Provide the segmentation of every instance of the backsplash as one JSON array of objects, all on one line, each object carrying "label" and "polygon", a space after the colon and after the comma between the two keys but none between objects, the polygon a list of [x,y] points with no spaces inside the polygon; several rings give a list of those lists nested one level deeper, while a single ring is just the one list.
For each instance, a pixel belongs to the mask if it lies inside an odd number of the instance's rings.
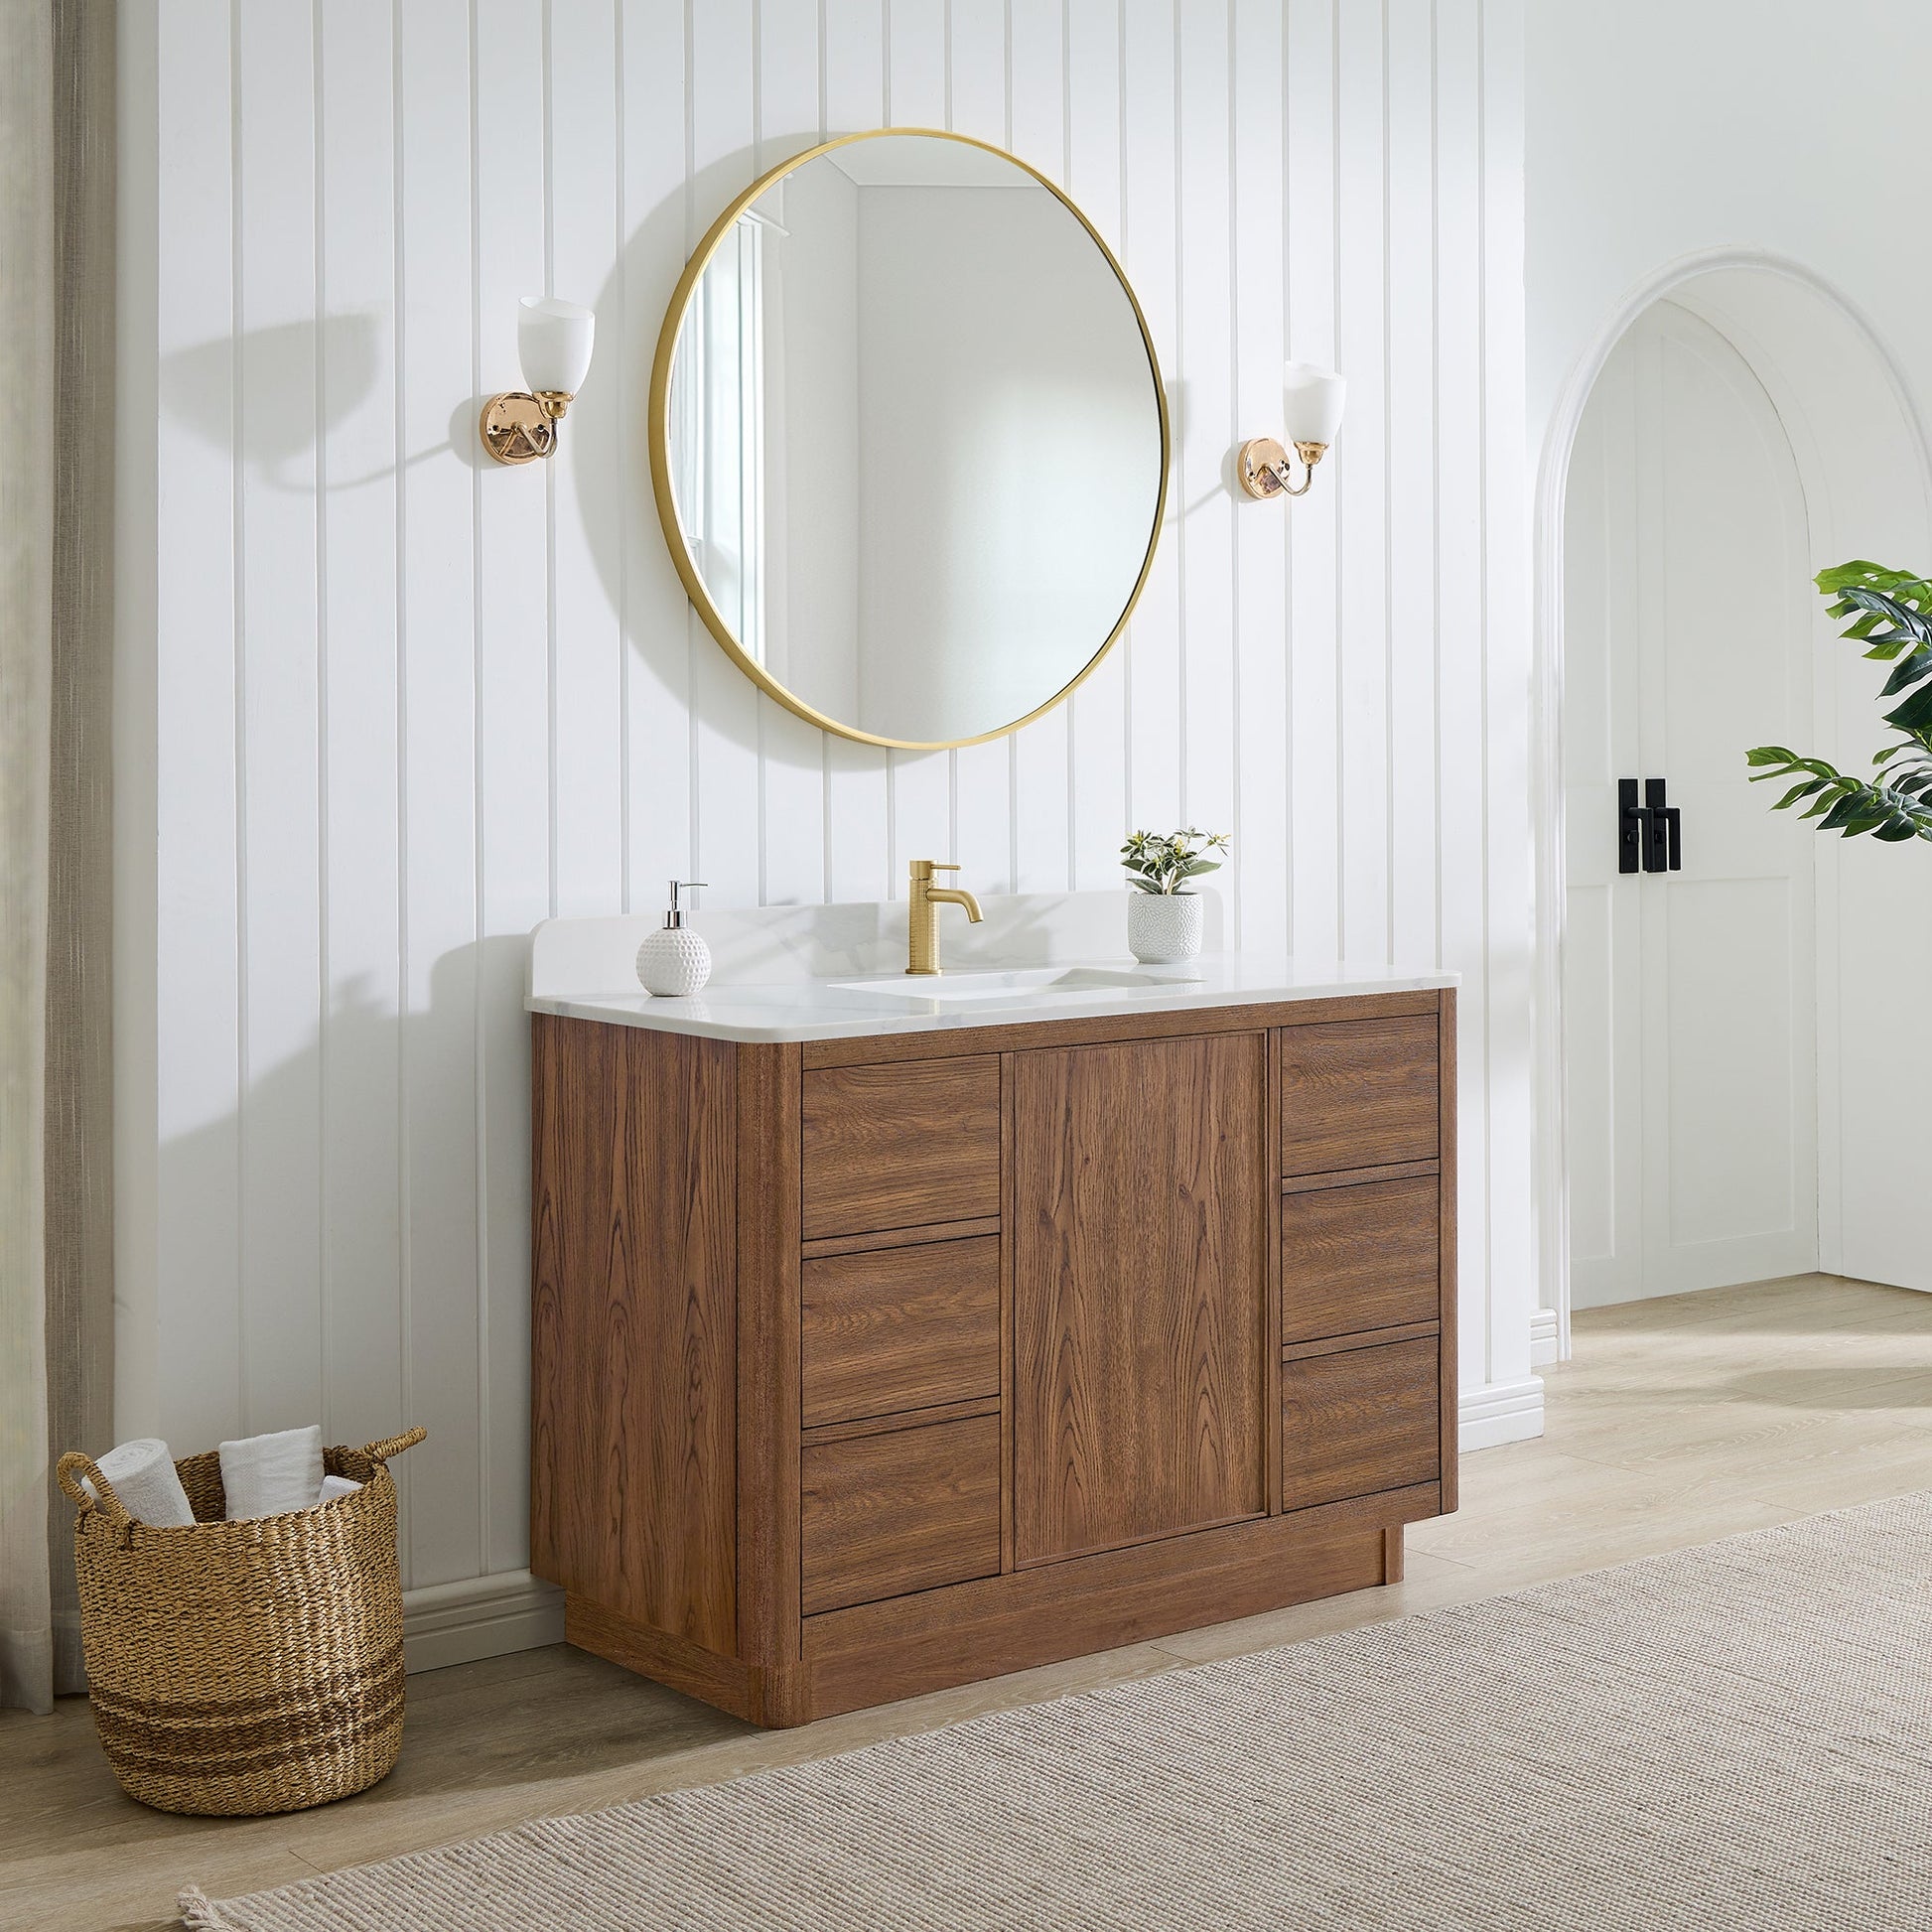
[{"label": "backsplash", "polygon": [[[1523,487],[1520,0],[688,0],[684,6],[578,0],[190,0],[127,14],[122,138],[119,919],[120,1434],[162,1433],[180,1452],[321,1415],[331,1443],[429,1428],[405,1465],[406,1581],[418,1588],[521,1569],[527,1509],[528,933],[551,915],[654,915],[670,876],[709,881],[705,911],[901,897],[908,858],[954,858],[981,895],[1112,890],[1124,831],[1190,823],[1234,833],[1235,861],[1218,877],[1228,943],[1459,971],[1463,1387],[1484,1416],[1530,1413],[1528,639]],[[1126,640],[1066,705],[1010,739],[936,755],[891,754],[822,735],[755,691],[688,612],[651,508],[642,410],[658,325],[685,252],[732,192],[820,133],[886,124],[951,127],[1009,147],[1067,189],[1122,257],[1157,340],[1175,426],[1168,529]],[[545,289],[598,307],[598,355],[553,465],[498,471],[477,449],[481,399],[515,380],[514,298]],[[1278,428],[1284,354],[1348,372],[1349,418],[1311,495],[1286,508],[1230,493],[1230,451]]]}]

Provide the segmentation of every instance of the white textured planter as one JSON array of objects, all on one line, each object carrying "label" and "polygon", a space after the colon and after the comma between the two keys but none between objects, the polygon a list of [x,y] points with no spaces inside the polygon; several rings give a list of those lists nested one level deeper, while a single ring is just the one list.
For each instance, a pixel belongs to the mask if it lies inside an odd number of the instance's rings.
[{"label": "white textured planter", "polygon": [[1131,890],[1128,904],[1128,943],[1137,960],[1147,964],[1170,963],[1194,957],[1201,950],[1204,916],[1203,899],[1195,894],[1154,895]]}]

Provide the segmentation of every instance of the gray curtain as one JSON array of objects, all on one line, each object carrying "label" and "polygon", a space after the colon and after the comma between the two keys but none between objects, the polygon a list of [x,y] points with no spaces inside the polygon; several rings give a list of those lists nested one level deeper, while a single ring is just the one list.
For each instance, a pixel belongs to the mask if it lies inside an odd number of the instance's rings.
[{"label": "gray curtain", "polygon": [[71,1512],[50,1482],[51,1462],[68,1447],[101,1448],[112,1438],[111,960],[110,752],[113,365],[115,9],[96,0],[0,0],[0,1704],[46,1712],[55,1693],[83,1689],[70,1550]]}]

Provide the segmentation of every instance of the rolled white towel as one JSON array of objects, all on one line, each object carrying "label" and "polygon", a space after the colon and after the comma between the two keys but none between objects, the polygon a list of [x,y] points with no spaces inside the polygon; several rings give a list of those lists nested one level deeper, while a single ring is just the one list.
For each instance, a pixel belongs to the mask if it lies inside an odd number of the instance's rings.
[{"label": "rolled white towel", "polygon": [[[130,1515],[139,1522],[158,1527],[191,1526],[196,1519],[165,1442],[155,1439],[137,1439],[116,1446],[98,1458],[96,1465]],[[100,1500],[93,1481],[82,1477],[82,1486],[95,1501]]]},{"label": "rolled white towel", "polygon": [[318,1503],[329,1503],[359,1491],[362,1485],[359,1481],[336,1474],[327,1474],[322,1478]]},{"label": "rolled white towel", "polygon": [[320,1427],[312,1426],[219,1444],[219,1456],[229,1521],[237,1521],[272,1516],[313,1507],[319,1498],[324,1474]]}]

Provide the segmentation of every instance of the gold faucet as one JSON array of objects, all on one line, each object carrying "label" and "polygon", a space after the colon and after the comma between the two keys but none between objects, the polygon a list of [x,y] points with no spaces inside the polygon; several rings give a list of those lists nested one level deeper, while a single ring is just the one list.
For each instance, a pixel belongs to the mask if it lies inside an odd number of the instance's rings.
[{"label": "gold faucet", "polygon": [[940,975],[936,905],[943,903],[963,906],[971,923],[981,922],[983,915],[979,902],[969,891],[938,888],[931,883],[936,872],[958,872],[958,865],[915,859],[909,865],[907,975]]}]

